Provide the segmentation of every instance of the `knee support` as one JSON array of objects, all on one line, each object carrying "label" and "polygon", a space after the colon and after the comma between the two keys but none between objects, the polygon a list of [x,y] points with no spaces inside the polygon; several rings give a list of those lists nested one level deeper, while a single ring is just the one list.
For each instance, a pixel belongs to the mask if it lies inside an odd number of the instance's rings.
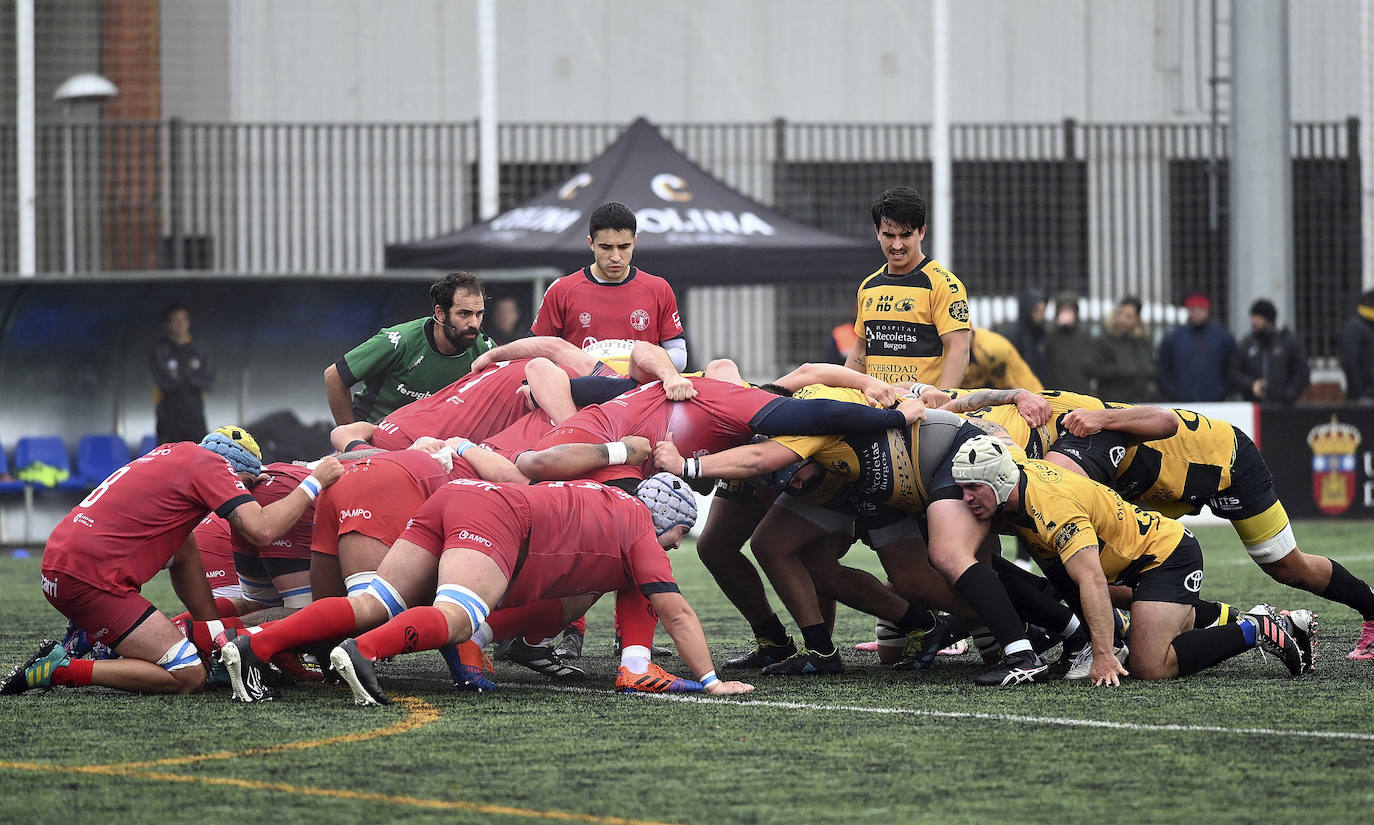
[{"label": "knee support", "polygon": [[374,574],[364,592],[379,601],[388,612],[392,619],[407,609],[407,605],[396,589],[381,577]]},{"label": "knee support", "polygon": [[347,595],[354,595],[366,590],[371,581],[375,575],[375,571],[364,571],[347,576],[344,580],[346,588]]},{"label": "knee support", "polygon": [[435,602],[436,606],[441,602],[448,602],[456,605],[467,613],[473,631],[480,627],[490,613],[490,608],[474,591],[459,585],[447,585],[440,588],[436,594]]},{"label": "knee support", "polygon": [[189,639],[184,639],[170,646],[156,664],[170,673],[188,667],[199,666],[201,661],[194,644]]},{"label": "knee support", "polygon": [[268,606],[278,606],[282,604],[282,598],[269,580],[259,580],[239,576],[244,599],[257,605]]},{"label": "knee support", "polygon": [[284,607],[294,610],[298,610],[310,604],[312,600],[312,591],[310,585],[286,590],[281,592],[281,602]]}]

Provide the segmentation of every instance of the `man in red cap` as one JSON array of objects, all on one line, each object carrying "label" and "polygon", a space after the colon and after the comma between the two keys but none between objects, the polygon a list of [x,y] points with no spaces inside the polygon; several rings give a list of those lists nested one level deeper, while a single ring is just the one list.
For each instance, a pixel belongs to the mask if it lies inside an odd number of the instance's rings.
[{"label": "man in red cap", "polygon": [[1184,305],[1188,312],[1188,322],[1172,330],[1161,343],[1158,354],[1159,385],[1166,399],[1175,402],[1208,402],[1225,400],[1229,386],[1229,367],[1236,345],[1231,333],[1211,319],[1211,301],[1205,294],[1195,293],[1185,298]]}]

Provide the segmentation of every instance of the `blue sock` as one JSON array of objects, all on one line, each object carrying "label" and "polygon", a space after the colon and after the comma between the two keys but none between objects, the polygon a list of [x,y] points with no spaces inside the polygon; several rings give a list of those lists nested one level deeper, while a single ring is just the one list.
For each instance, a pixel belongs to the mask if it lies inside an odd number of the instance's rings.
[{"label": "blue sock", "polygon": [[1238,620],[1238,624],[1241,629],[1248,644],[1252,646],[1256,644],[1257,630],[1257,624],[1254,619],[1248,616],[1243,616]]}]

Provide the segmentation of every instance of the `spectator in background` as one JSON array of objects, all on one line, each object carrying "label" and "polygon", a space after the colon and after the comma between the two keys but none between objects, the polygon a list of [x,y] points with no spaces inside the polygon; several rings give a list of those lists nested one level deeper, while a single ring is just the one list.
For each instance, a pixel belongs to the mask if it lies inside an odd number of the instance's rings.
[{"label": "spectator in background", "polygon": [[[854,328],[855,324],[853,318],[832,328],[827,344],[826,361],[833,364],[844,365],[858,338]],[[855,317],[857,317],[857,303],[855,309]]]},{"label": "spectator in background", "polygon": [[1094,357],[1094,347],[1092,337],[1080,322],[1078,300],[1070,295],[1061,295],[1056,300],[1054,322],[1047,335],[1046,344],[1047,365],[1040,377],[1048,389],[1062,390],[1085,394],[1093,394],[1092,381],[1092,361]]},{"label": "spectator in background", "polygon": [[1293,405],[1311,382],[1306,352],[1300,340],[1291,331],[1277,327],[1275,304],[1262,298],[1253,303],[1250,309],[1251,333],[1241,340],[1232,361],[1231,374],[1233,388],[1248,402]]},{"label": "spectator in background", "polygon": [[[485,310],[484,290],[477,278],[468,272],[454,272],[430,285],[431,315],[384,328],[324,370],[327,400],[337,426],[359,421],[378,422],[403,405],[428,396],[470,372],[473,360],[494,345],[481,331]],[[350,387],[363,382],[364,390],[350,396]]]},{"label": "spectator in background", "polygon": [[1187,323],[1172,330],[1163,340],[1158,351],[1158,371],[1160,388],[1166,400],[1176,402],[1207,402],[1225,400],[1230,386],[1228,376],[1230,362],[1235,350],[1235,340],[1229,332],[1210,318],[1211,302],[1207,296],[1195,293],[1185,298],[1184,305],[1188,313]]},{"label": "spectator in background", "polygon": [[496,345],[504,345],[516,340],[531,336],[529,330],[520,325],[521,317],[519,305],[515,298],[508,296],[497,299],[492,303],[486,333]]},{"label": "spectator in background", "polygon": [[165,308],[163,333],[151,352],[151,368],[156,385],[155,402],[156,434],[160,444],[182,441],[199,442],[207,433],[204,394],[213,384],[214,372],[209,354],[191,340],[189,310],[178,302]]},{"label": "spectator in background", "polygon": [[1033,373],[1042,377],[1046,374],[1048,364],[1046,352],[1046,332],[1044,322],[1047,305],[1045,293],[1037,288],[1030,288],[1023,291],[1018,301],[1018,316],[1015,321],[1000,325],[995,329],[1010,342]]},{"label": "spectator in background", "polygon": [[1044,386],[1007,338],[989,329],[974,327],[971,342],[969,364],[965,372],[962,387],[972,389],[986,388],[997,389],[1022,388],[1034,393],[1043,392]]},{"label": "spectator in background", "polygon": [[1346,399],[1351,402],[1374,403],[1374,291],[1367,291],[1362,295],[1354,317],[1350,318],[1342,328],[1340,338],[1340,363],[1346,379]]},{"label": "spectator in background", "polygon": [[1147,330],[1141,318],[1141,303],[1138,297],[1129,296],[1122,299],[1104,321],[1102,333],[1098,336],[1092,372],[1097,381],[1097,396],[1110,401],[1146,402],[1156,398],[1155,385],[1156,367],[1153,347]]}]

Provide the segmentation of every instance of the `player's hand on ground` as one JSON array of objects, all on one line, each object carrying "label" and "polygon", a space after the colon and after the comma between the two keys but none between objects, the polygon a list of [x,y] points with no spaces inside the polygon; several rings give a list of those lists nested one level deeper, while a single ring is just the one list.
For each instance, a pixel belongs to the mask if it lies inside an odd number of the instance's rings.
[{"label": "player's hand on ground", "polygon": [[1061,418],[1060,423],[1065,430],[1075,436],[1083,437],[1095,434],[1101,431],[1107,414],[1106,410],[1099,410],[1077,409],[1070,412]]},{"label": "player's hand on ground", "polygon": [[328,487],[342,476],[344,469],[343,465],[334,456],[327,456],[320,461],[311,474],[320,484],[322,488]]},{"label": "player's hand on ground", "polygon": [[1052,411],[1049,402],[1039,394],[1023,391],[1016,394],[1015,403],[1023,419],[1032,427],[1039,427],[1049,420]]},{"label": "player's hand on ground", "polygon": [[671,401],[684,401],[697,395],[697,390],[690,380],[679,375],[675,377],[663,379],[663,387],[667,398]]},{"label": "player's hand on ground", "polygon": [[1089,672],[1089,682],[1094,686],[1120,686],[1119,676],[1129,676],[1128,671],[1123,667],[1112,652],[1108,651],[1104,654],[1095,652]]},{"label": "player's hand on ground", "polygon": [[680,476],[684,466],[684,460],[672,440],[672,432],[668,431],[666,440],[658,442],[654,447],[653,452],[654,463],[657,468]]},{"label": "player's hand on ground", "polygon": [[640,436],[626,436],[620,440],[627,448],[627,457],[625,464],[631,466],[643,464],[649,460],[653,453],[653,445],[648,439]]},{"label": "player's hand on ground", "polygon": [[908,425],[913,425],[918,423],[926,418],[926,407],[920,400],[913,398],[908,398],[898,405],[897,410],[903,413]]},{"label": "player's hand on ground", "polygon": [[738,681],[716,681],[704,689],[706,693],[714,695],[735,695],[751,693],[755,690],[754,685]]}]

